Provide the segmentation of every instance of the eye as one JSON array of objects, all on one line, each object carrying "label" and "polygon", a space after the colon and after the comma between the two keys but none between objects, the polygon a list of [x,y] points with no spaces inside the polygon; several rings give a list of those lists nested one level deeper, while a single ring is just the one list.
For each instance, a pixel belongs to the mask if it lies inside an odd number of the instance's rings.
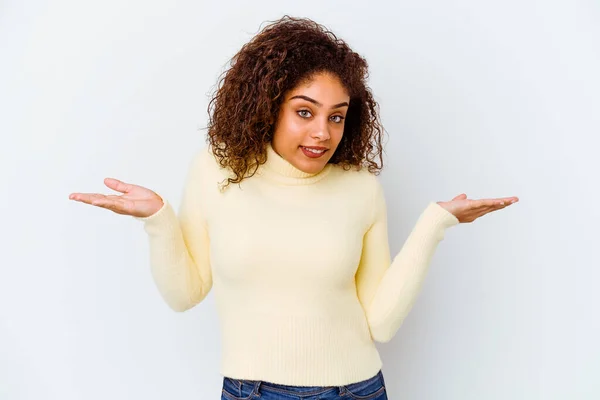
[{"label": "eye", "polygon": [[305,109],[301,110],[300,109],[297,113],[303,118],[307,118],[307,117],[300,114],[301,113],[305,112],[310,114],[310,111]]},{"label": "eye", "polygon": [[[298,110],[297,113],[299,116],[305,119],[310,117],[311,113],[310,111],[306,109],[301,109],[303,110]],[[333,121],[337,124],[341,124],[345,117],[344,117],[340,115],[335,115],[337,116],[332,116],[331,118],[337,118],[339,119]],[[303,114],[301,113],[306,113],[309,115]]]}]

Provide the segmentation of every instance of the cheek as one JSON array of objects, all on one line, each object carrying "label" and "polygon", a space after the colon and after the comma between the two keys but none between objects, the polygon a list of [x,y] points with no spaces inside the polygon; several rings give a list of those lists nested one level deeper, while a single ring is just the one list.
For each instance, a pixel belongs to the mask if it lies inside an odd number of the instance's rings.
[{"label": "cheek", "polygon": [[301,118],[296,118],[293,112],[292,111],[288,111],[283,114],[281,119],[280,120],[280,125],[285,129],[289,131],[293,131],[298,129],[301,125],[300,121],[298,120]]},{"label": "cheek", "polygon": [[305,120],[298,116],[296,116],[292,113],[293,114],[290,114],[287,120],[288,120],[288,125],[291,131],[295,132],[296,133],[300,133],[307,130],[309,125],[309,123]]},{"label": "cheek", "polygon": [[284,129],[286,137],[292,142],[297,142],[298,145],[305,141],[305,137],[309,134],[310,130],[307,124],[303,121],[298,118],[291,117],[287,122]]},{"label": "cheek", "polygon": [[336,145],[340,143],[343,137],[344,130],[342,126],[340,129],[335,131],[332,136],[332,138],[334,141]]},{"label": "cheek", "polygon": [[276,129],[276,135],[278,139],[282,141],[289,142],[294,141],[301,137],[305,129],[302,123],[296,118],[292,115],[287,114],[282,115],[278,122]]}]

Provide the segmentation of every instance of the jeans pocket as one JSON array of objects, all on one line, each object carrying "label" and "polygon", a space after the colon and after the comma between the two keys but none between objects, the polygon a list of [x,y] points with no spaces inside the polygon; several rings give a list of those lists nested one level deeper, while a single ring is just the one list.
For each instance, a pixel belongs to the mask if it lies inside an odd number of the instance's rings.
[{"label": "jeans pocket", "polygon": [[388,398],[384,394],[386,390],[381,370],[377,375],[364,381],[351,384],[344,386],[344,389],[351,399],[360,400],[365,400],[384,399]]},{"label": "jeans pocket", "polygon": [[255,386],[254,382],[250,382],[231,378],[225,376],[223,380],[222,395],[222,400],[247,400],[251,399],[255,397]]}]

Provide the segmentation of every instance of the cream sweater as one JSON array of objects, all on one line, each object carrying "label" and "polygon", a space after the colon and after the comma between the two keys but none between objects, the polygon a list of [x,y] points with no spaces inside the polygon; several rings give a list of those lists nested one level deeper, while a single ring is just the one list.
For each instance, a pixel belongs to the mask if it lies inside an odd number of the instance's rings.
[{"label": "cream sweater", "polygon": [[228,176],[227,169],[221,168],[208,146],[198,152],[191,163],[178,212],[163,198],[164,206],[152,216],[140,218],[148,235],[151,272],[160,294],[174,311],[184,311],[200,303],[213,288],[219,319],[219,327],[222,339],[220,373],[231,378],[257,380],[295,386],[337,386],[357,382],[374,376],[383,365],[374,342],[387,342],[394,336],[414,303],[437,245],[444,238],[445,230],[459,222],[457,218],[433,201],[427,205],[400,251],[391,262],[389,249],[385,198],[380,181],[365,169],[346,170],[330,163],[318,174],[309,174],[297,169],[269,147],[267,163],[261,166],[255,175],[220,191],[219,184]]}]

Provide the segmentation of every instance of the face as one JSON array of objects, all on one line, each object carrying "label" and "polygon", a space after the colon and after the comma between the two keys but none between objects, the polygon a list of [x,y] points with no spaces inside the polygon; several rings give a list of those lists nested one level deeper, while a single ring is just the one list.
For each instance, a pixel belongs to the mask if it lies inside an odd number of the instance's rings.
[{"label": "face", "polygon": [[348,93],[336,76],[326,73],[321,73],[313,77],[308,83],[302,84],[286,93],[285,99],[281,106],[272,142],[272,147],[279,155],[301,171],[308,173],[318,173],[325,167],[335,151],[343,136],[345,119],[350,100]]}]

